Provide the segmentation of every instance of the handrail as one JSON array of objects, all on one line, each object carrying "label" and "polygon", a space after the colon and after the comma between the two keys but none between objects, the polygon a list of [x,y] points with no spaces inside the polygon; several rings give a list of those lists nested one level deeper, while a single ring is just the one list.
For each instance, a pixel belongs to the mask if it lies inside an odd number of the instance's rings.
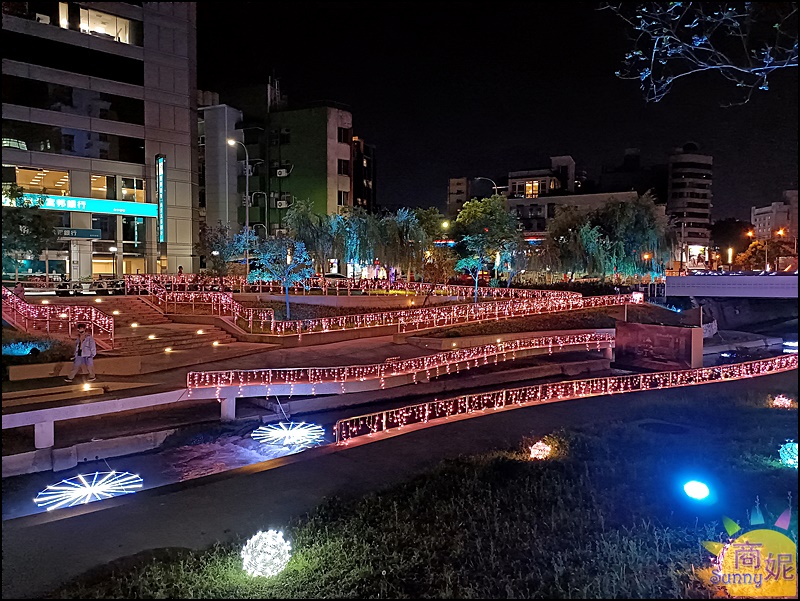
[{"label": "handrail", "polygon": [[44,331],[48,334],[68,334],[71,338],[73,331],[73,326],[79,323],[87,324],[93,337],[102,344],[107,339],[110,349],[114,349],[114,319],[93,306],[88,305],[83,306],[48,304],[31,304],[20,298],[3,286],[2,293],[3,317],[11,321],[26,332],[42,331],[42,328],[36,328],[37,323],[44,323]]},{"label": "handrail", "polygon": [[798,368],[798,355],[792,354],[747,362],[692,369],[586,379],[536,385],[438,400],[337,420],[334,431],[337,445],[346,444],[354,438],[402,428],[413,424],[444,420],[454,416],[501,409],[511,406],[528,406],[539,403],[648,390],[663,389],[756,377]]},{"label": "handrail", "polygon": [[551,352],[554,347],[585,345],[588,351],[591,344],[599,349],[601,344],[615,342],[613,333],[590,333],[518,339],[451,351],[447,351],[410,359],[373,364],[330,367],[317,367],[245,370],[209,371],[188,372],[187,377],[187,387],[190,391],[199,388],[217,388],[233,386],[257,386],[336,383],[380,379],[382,386],[384,378],[433,370],[444,368],[450,373],[450,366],[463,362],[488,363],[490,357],[495,357],[495,362],[516,358],[516,353],[524,350],[546,348]]}]

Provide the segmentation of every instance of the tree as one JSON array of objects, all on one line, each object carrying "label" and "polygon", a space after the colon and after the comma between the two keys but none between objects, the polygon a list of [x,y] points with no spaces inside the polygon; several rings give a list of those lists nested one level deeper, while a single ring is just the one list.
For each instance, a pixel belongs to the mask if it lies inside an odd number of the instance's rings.
[{"label": "tree", "polygon": [[747,236],[747,232],[753,230],[753,225],[748,222],[743,221],[733,218],[718,220],[713,223],[711,227],[711,240],[714,245],[719,247],[720,251],[724,251],[728,248],[733,248],[735,254],[743,253],[748,247],[750,240]]},{"label": "tree", "polygon": [[574,273],[582,271],[587,268],[587,253],[580,233],[581,229],[587,221],[587,215],[574,207],[566,206],[557,209],[555,217],[549,220],[547,224],[547,238],[544,254],[555,259],[554,264],[565,273],[570,272]]},{"label": "tree", "polygon": [[514,277],[519,273],[527,269],[530,261],[528,244],[523,240],[521,236],[517,236],[502,243],[500,251],[500,264],[501,268],[506,274],[506,286],[510,287]]},{"label": "tree", "polygon": [[745,270],[760,271],[765,269],[767,260],[777,268],[779,256],[794,256],[793,246],[782,240],[772,240],[766,241],[758,240],[752,242],[745,251],[736,256],[733,264]]},{"label": "tree", "polygon": [[678,79],[704,72],[715,71],[745,92],[737,104],[747,103],[756,90],[769,90],[769,76],[776,70],[798,67],[797,2],[753,2],[731,3],[701,2],[668,2],[630,3],[622,2],[602,6],[623,19],[630,31],[632,46],[625,56],[622,68],[615,73],[620,78],[637,80],[647,102],[657,102],[663,99]]},{"label": "tree", "polygon": [[289,287],[299,282],[303,282],[314,275],[314,271],[311,266],[311,260],[308,254],[304,243],[288,238],[259,240],[253,252],[257,269],[250,271],[249,282],[264,281],[279,281],[285,292],[286,318],[290,320]]},{"label": "tree", "polygon": [[38,259],[42,252],[53,245],[59,239],[55,229],[59,224],[59,214],[53,211],[39,209],[44,205],[44,194],[37,196],[25,195],[23,187],[13,184],[3,184],[4,206],[7,202],[11,205],[2,207],[2,248],[4,272],[16,272],[18,256],[30,256]]},{"label": "tree", "polygon": [[206,268],[211,274],[219,277],[221,281],[224,276],[228,275],[230,268],[229,262],[242,254],[249,241],[251,246],[256,237],[252,230],[233,235],[228,225],[221,222],[216,226],[210,226],[205,223],[201,224],[198,237],[198,241],[195,245],[195,252],[206,258]]},{"label": "tree", "polygon": [[386,236],[386,246],[390,261],[404,270],[409,278],[413,263],[422,257],[422,240],[424,235],[414,212],[406,208],[399,208],[395,214],[388,214],[383,219]]},{"label": "tree", "polygon": [[285,221],[293,237],[298,240],[304,242],[309,253],[313,259],[317,269],[321,273],[327,272],[327,260],[334,252],[334,215],[321,215],[314,212],[314,203],[308,198],[304,200],[299,199],[292,203],[287,212]]},{"label": "tree", "polygon": [[[456,269],[466,269],[475,280],[475,302],[477,302],[477,290],[479,276],[488,257],[495,256],[505,243],[518,237],[517,219],[506,209],[505,198],[499,195],[494,196],[482,199],[473,199],[465,203],[458,215],[453,229],[456,240],[456,251],[462,259],[456,264]],[[476,265],[476,261],[480,261],[480,265]]]}]

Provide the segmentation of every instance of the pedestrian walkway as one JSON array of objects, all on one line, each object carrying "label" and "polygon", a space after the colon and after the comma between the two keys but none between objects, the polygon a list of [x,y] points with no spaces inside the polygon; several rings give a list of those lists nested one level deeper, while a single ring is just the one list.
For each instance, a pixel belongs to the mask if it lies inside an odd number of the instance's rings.
[{"label": "pedestrian walkway", "polygon": [[410,428],[391,437],[367,438],[348,447],[328,446],[228,472],[70,509],[4,521],[2,590],[4,598],[36,598],[68,580],[109,561],[153,549],[171,547],[202,549],[214,544],[252,535],[258,530],[285,527],[288,521],[316,508],[327,496],[349,498],[385,488],[435,466],[443,459],[521,444],[523,436],[543,435],[559,428],[612,420],[644,418],[663,401],[697,395],[712,396],[723,402],[732,391],[757,391],[761,393],[797,388],[797,371],[792,371],[748,380],[576,400],[484,414],[419,429]]}]

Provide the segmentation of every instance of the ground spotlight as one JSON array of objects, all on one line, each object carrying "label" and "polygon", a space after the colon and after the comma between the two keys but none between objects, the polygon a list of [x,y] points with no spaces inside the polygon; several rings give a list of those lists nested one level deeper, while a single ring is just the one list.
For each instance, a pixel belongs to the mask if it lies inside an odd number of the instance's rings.
[{"label": "ground spotlight", "polygon": [[695,480],[686,482],[683,487],[685,493],[691,498],[698,500],[704,500],[709,496],[710,492],[709,487],[705,484]]}]

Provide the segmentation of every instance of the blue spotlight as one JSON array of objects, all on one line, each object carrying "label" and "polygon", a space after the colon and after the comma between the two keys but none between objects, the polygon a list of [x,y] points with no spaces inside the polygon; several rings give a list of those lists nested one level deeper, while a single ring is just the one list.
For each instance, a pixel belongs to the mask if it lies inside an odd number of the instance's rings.
[{"label": "blue spotlight", "polygon": [[684,484],[684,492],[691,498],[698,500],[706,499],[709,495],[710,491],[707,485],[698,481],[693,480]]}]

